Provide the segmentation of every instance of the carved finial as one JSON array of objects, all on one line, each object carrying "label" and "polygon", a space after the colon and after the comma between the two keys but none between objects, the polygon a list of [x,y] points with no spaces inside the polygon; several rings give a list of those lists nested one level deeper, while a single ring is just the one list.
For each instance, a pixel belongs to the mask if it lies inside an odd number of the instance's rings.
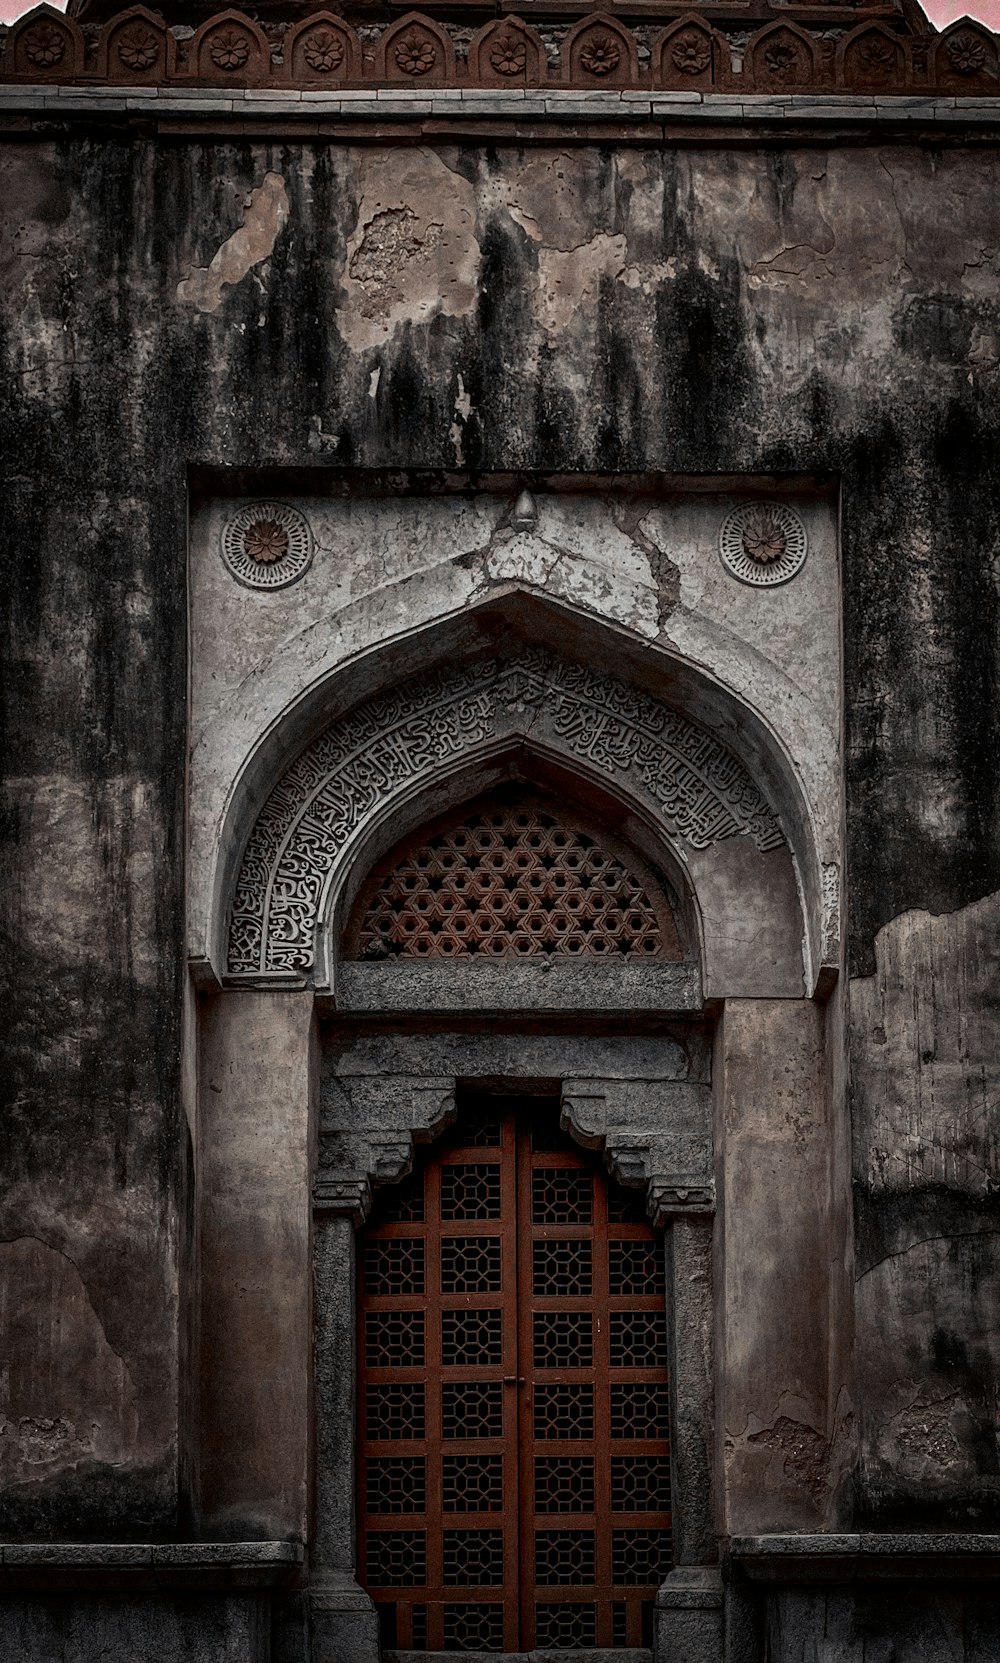
[{"label": "carved finial", "polygon": [[513,508],[511,516],[511,525],[517,529],[530,529],[534,527],[537,521],[538,513],[537,505],[533,496],[527,489],[523,489],[518,496]]}]

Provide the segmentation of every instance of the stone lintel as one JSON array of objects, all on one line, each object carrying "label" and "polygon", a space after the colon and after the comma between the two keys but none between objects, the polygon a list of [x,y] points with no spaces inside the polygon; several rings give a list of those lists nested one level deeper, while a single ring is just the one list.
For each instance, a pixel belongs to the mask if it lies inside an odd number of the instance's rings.
[{"label": "stone lintel", "polygon": [[990,129],[1000,124],[1000,97],[957,99],[940,94],[865,94],[825,91],[770,97],[738,92],[706,94],[681,101],[669,91],[651,88],[613,96],[594,90],[547,86],[531,90],[523,100],[512,99],[508,89],[475,89],[475,99],[463,89],[341,89],[334,93],[309,93],[276,85],[259,91],[193,85],[155,88],[8,82],[0,86],[0,111],[26,111],[41,117],[103,115],[153,116],[164,126],[195,115],[231,124],[251,116],[298,123],[323,117],[336,124],[459,119],[465,124],[483,119],[533,120],[543,126],[563,121],[602,121],[621,130],[669,118],[672,127],[724,124],[745,127],[838,126],[951,125]]},{"label": "stone lintel", "polygon": [[473,1012],[478,1015],[523,1013],[534,1017],[568,1013],[578,1017],[641,1013],[667,1016],[701,1011],[703,1004],[699,972],[695,963],[611,962],[537,957],[523,960],[418,961],[399,958],[386,963],[343,962],[336,972],[336,993],[319,1001],[322,1009],[328,1002],[339,1014],[371,1016],[406,1013],[452,1015]]}]

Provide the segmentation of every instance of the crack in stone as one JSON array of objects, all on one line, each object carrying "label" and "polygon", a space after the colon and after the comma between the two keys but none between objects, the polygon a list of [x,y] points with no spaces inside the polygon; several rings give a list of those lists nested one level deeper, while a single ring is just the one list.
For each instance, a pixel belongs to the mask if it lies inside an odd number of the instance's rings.
[{"label": "crack in stone", "polygon": [[947,1243],[980,1238],[987,1238],[1000,1235],[1000,1229],[985,1229],[972,1231],[943,1233],[920,1238],[905,1246],[885,1254],[858,1274],[855,1279],[855,1286],[859,1284],[881,1266],[890,1260],[903,1257],[921,1246],[943,1242]]}]

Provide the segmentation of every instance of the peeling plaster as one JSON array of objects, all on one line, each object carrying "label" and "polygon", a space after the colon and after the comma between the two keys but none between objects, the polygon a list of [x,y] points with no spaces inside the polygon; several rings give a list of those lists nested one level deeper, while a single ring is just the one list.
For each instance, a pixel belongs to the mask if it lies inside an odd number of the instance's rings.
[{"label": "peeling plaster", "polygon": [[475,205],[472,187],[429,149],[390,151],[363,156],[360,165],[360,206],[356,228],[347,246],[343,288],[345,299],[337,314],[339,330],[351,350],[360,352],[383,344],[405,323],[423,324],[440,314],[460,316],[472,313],[478,293],[480,250],[475,235]]},{"label": "peeling plaster", "polygon": [[951,1392],[942,1397],[930,1397],[922,1391],[912,1403],[891,1419],[897,1450],[912,1461],[919,1462],[926,1460],[939,1467],[952,1467],[960,1457],[960,1445],[952,1426],[952,1418],[956,1411],[965,1408],[958,1392]]},{"label": "peeling plaster", "polygon": [[935,916],[923,911],[906,912],[882,928],[876,939],[876,975],[851,983],[852,1035],[856,1070],[863,1071],[863,1140],[857,1144],[858,1176],[876,1192],[938,1184],[986,1198],[995,1192],[1000,1164],[1000,1126],[997,1121],[1000,1078],[1000,893],[986,897],[955,913]]},{"label": "peeling plaster", "polygon": [[289,203],[286,187],[281,175],[269,171],[260,186],[252,190],[245,200],[243,222],[221,246],[207,268],[196,268],[177,285],[177,299],[192,304],[204,313],[217,311],[222,301],[224,289],[240,282],[249,272],[272,254],[278,236],[288,219]]},{"label": "peeling plaster", "polygon": [[996,1214],[1000,1140],[1000,892],[946,914],[912,910],[893,918],[875,936],[876,973],[853,981],[850,987],[854,1134],[859,1400],[863,1407],[862,1461],[869,1494],[894,1506],[946,1507],[957,1492],[975,1495],[979,1506],[996,1507],[1000,1459],[996,1431],[1000,1351],[992,1318],[1000,1295],[1000,1234]]},{"label": "peeling plaster", "polygon": [[307,439],[308,448],[312,454],[322,454],[328,451],[338,448],[340,441],[339,436],[324,432],[321,415],[311,415],[310,420],[310,429]]},{"label": "peeling plaster", "polygon": [[454,402],[455,417],[449,429],[449,438],[454,448],[456,461],[460,466],[464,464],[464,425],[468,422],[472,409],[472,401],[470,393],[466,390],[462,373],[457,373],[457,390]]},{"label": "peeling plaster", "polygon": [[779,1416],[772,1426],[747,1436],[745,1441],[748,1446],[765,1448],[781,1460],[783,1474],[799,1484],[818,1500],[822,1499],[828,1484],[827,1462],[829,1446],[824,1436],[813,1427],[786,1416]]}]

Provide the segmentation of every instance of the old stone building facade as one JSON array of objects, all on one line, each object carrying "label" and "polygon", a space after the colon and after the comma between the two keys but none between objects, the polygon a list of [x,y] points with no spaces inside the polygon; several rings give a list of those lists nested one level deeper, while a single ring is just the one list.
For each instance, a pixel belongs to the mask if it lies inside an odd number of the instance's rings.
[{"label": "old stone building facade", "polygon": [[1000,725],[998,40],[968,19],[938,35],[911,5],[634,0],[599,13],[569,0],[315,7],[278,0],[253,15],[172,1],[163,11],[84,0],[64,15],[42,5],[7,32],[0,55],[0,438],[3,472],[5,1042],[0,1267],[0,1658],[45,1663],[406,1663],[435,1653],[665,1663],[989,1663],[1000,1657],[999,1234],[997,1203]]}]

